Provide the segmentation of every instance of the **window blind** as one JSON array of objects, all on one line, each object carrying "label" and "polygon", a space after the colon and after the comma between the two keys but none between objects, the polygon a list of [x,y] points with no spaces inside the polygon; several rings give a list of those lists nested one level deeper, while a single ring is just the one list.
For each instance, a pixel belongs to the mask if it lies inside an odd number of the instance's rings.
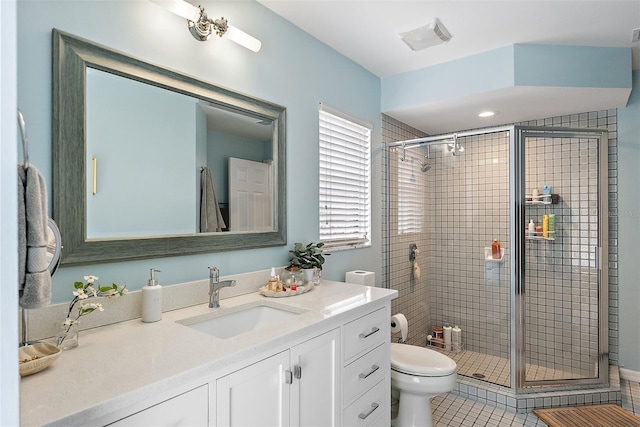
[{"label": "window blind", "polygon": [[371,132],[372,126],[357,122],[345,116],[339,115],[334,111],[329,112],[321,106],[319,117],[319,232],[320,241],[324,242],[327,248],[370,246],[371,209],[370,160]]},{"label": "window blind", "polygon": [[423,185],[422,180],[424,179],[420,171],[420,159],[415,157],[412,153],[407,152],[404,162],[398,155],[398,234],[403,234],[418,233],[423,231],[423,221],[425,209],[424,202]]}]

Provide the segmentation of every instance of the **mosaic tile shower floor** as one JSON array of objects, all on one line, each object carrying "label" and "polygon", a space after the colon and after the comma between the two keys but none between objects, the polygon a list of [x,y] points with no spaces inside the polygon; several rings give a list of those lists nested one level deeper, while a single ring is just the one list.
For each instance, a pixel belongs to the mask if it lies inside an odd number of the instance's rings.
[{"label": "mosaic tile shower floor", "polygon": [[[435,347],[429,347],[445,354],[454,360],[458,366],[457,370],[459,374],[491,383],[507,387],[510,387],[510,363],[508,359],[466,350],[457,353],[452,351],[448,351]],[[569,373],[565,371],[542,367],[535,365],[527,364],[526,371],[527,378],[531,380],[540,380],[577,378],[576,374]],[[476,374],[482,375],[481,377]]]},{"label": "mosaic tile shower floor", "polygon": [[[498,408],[493,405],[479,402],[449,393],[445,395],[435,397],[432,401],[434,427],[547,427],[534,413],[515,413],[511,411]],[[622,407],[640,417],[640,383],[621,380],[622,402]]]}]

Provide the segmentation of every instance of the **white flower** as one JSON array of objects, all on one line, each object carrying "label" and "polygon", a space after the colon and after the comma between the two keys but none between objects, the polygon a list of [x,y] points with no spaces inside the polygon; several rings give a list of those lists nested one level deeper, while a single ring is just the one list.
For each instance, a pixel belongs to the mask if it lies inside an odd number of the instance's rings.
[{"label": "white flower", "polygon": [[85,280],[90,283],[93,283],[99,279],[99,277],[91,275],[87,276],[84,276],[84,280]]},{"label": "white flower", "polygon": [[92,295],[93,297],[97,297],[97,290],[92,286],[88,286],[87,289]]},{"label": "white flower", "polygon": [[73,295],[78,297],[80,299],[87,299],[89,296],[85,293],[83,289],[78,289],[74,291],[73,290]]},{"label": "white flower", "polygon": [[96,303],[91,305],[94,307],[92,308],[96,309],[100,311],[104,311],[104,309],[101,303]]},{"label": "white flower", "polygon": [[71,325],[76,323],[76,320],[70,319],[72,318],[67,318],[64,323],[64,325]]}]

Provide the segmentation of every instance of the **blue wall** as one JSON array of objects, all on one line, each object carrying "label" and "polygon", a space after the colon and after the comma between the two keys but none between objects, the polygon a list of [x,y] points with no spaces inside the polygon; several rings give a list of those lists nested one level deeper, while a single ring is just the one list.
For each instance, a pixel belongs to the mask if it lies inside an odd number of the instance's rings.
[{"label": "blue wall", "polygon": [[640,373],[640,270],[640,256],[638,256],[640,245],[640,69],[633,72],[633,89],[627,107],[618,110],[618,258],[619,326],[619,342],[620,366]]},{"label": "blue wall", "polygon": [[385,78],[383,82],[381,107],[383,111],[392,111],[445,100],[453,100],[515,86],[609,88],[631,88],[631,49],[625,48],[514,44],[425,68]]},{"label": "blue wall", "polygon": [[[70,299],[73,281],[90,274],[99,276],[102,283],[123,282],[132,290],[141,288],[146,282],[149,268],[154,267],[163,271],[159,276],[162,285],[208,278],[208,266],[217,265],[224,275],[282,266],[288,263],[288,249],[297,241],[318,241],[318,105],[321,101],[350,115],[375,124],[373,144],[373,212],[380,212],[380,80],[375,76],[254,1],[203,2],[209,16],[222,16],[262,41],[262,50],[256,54],[225,39],[212,38],[209,42],[197,42],[187,30],[185,21],[154,3],[145,1],[19,1],[18,6],[18,103],[26,118],[30,143],[30,161],[43,172],[51,192],[51,29],[56,28],[154,63],[192,75],[203,80],[285,106],[287,110],[288,218],[288,245],[272,248],[62,268],[54,275],[53,294],[56,302]],[[380,215],[373,215],[373,247],[346,251],[327,259],[323,277],[343,281],[345,270],[360,269],[376,271],[381,277]]]}]

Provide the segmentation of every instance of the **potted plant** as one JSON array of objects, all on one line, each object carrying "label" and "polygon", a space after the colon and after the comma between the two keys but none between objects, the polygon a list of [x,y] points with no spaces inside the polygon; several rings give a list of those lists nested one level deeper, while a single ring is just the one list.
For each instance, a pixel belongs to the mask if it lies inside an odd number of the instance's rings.
[{"label": "potted plant", "polygon": [[317,274],[317,282],[319,283],[321,270],[325,260],[322,248],[325,244],[321,242],[317,243],[312,242],[306,245],[299,243],[295,243],[293,250],[288,251],[292,255],[291,264],[295,266],[299,266],[305,272],[305,281],[315,281],[313,276]]}]

